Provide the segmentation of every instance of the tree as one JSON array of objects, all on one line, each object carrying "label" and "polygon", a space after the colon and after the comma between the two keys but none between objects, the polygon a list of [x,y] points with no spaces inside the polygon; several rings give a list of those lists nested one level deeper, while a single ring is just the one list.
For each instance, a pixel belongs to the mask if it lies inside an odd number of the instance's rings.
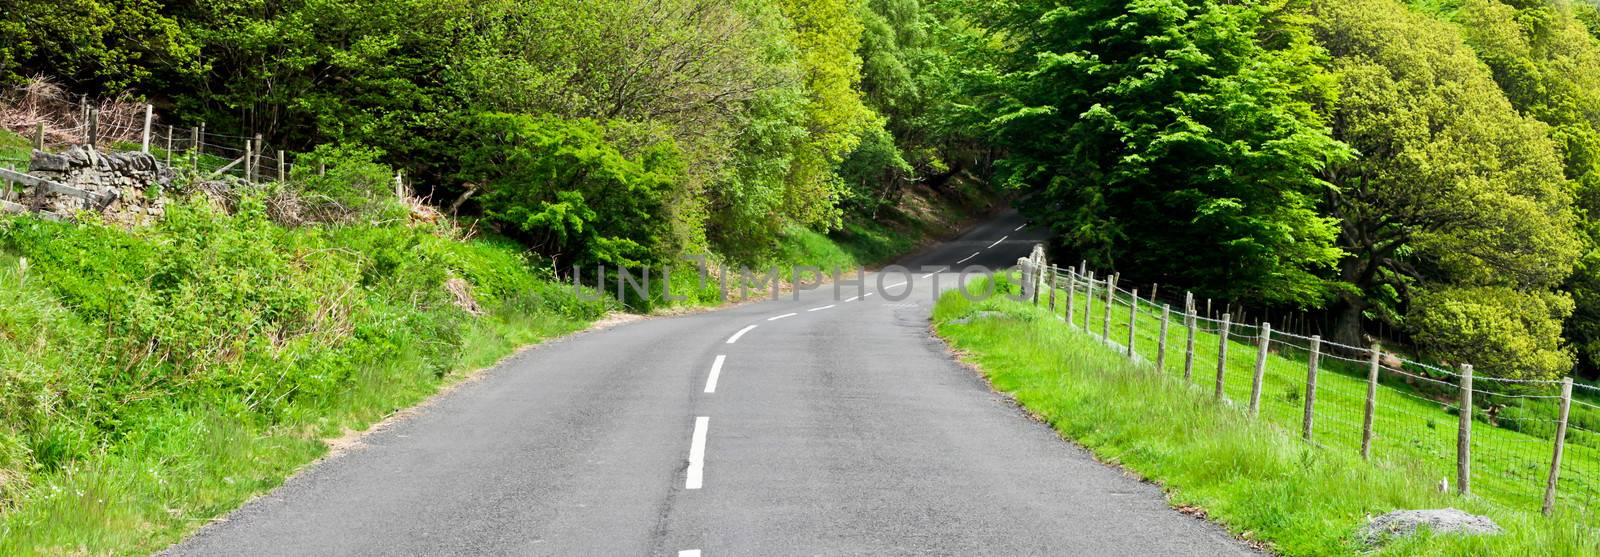
[{"label": "tree", "polygon": [[1562,289],[1571,293],[1576,303],[1566,328],[1582,360],[1592,370],[1600,360],[1600,219],[1600,112],[1600,40],[1595,39],[1576,16],[1586,4],[1488,0],[1468,0],[1449,16],[1458,23],[1468,43],[1491,70],[1497,83],[1518,110],[1549,125],[1549,133],[1562,156],[1566,178],[1573,182],[1578,220],[1585,246],[1572,275]]},{"label": "tree", "polygon": [[1054,2],[1025,0],[989,16],[1000,21],[991,40],[1005,46],[1001,66],[993,72],[973,72],[971,83],[995,143],[1007,150],[998,166],[1006,183],[1033,193],[1022,208],[1033,221],[1050,227],[1069,252],[1080,253],[1099,266],[1118,266],[1135,280],[1190,285],[1207,295],[1280,304],[1315,305],[1327,295],[1324,274],[1340,256],[1333,246],[1336,224],[1316,211],[1329,186],[1316,175],[1328,162],[1348,159],[1350,152],[1328,134],[1312,103],[1327,96],[1328,81],[1316,63],[1321,55],[1302,28],[1271,7],[1196,0]]},{"label": "tree", "polygon": [[643,148],[638,156],[628,157],[607,138],[618,131],[589,120],[568,120],[553,117],[487,113],[477,118],[463,145],[473,145],[464,154],[463,179],[483,185],[486,217],[504,226],[507,233],[522,238],[561,265],[571,264],[636,268],[664,262],[683,248],[683,238],[675,235],[672,201],[683,185],[681,158],[672,143],[660,143]]},{"label": "tree", "polygon": [[[1311,5],[1319,41],[1333,56],[1332,68],[1339,78],[1341,96],[1331,109],[1334,134],[1363,154],[1359,159],[1330,165],[1322,175],[1337,187],[1328,198],[1329,209],[1340,222],[1339,245],[1347,255],[1339,262],[1340,302],[1334,338],[1348,344],[1362,344],[1361,319],[1368,314],[1406,324],[1441,357],[1462,361],[1490,352],[1534,354],[1526,377],[1549,377],[1566,371],[1571,359],[1556,335],[1538,334],[1558,325],[1572,305],[1551,291],[1567,278],[1579,247],[1574,231],[1571,198],[1557,151],[1542,123],[1519,115],[1454,28],[1388,0],[1319,0]],[[1529,325],[1523,335],[1507,337],[1524,327],[1501,327],[1491,336],[1473,333],[1474,317],[1485,315],[1486,309],[1520,312],[1503,318]],[[1509,370],[1485,369],[1486,373],[1520,373]]]},{"label": "tree", "polygon": [[13,83],[39,73],[57,79],[80,91],[96,95],[121,94],[126,88],[154,84],[162,71],[188,75],[198,70],[199,47],[185,31],[179,21],[166,12],[162,3],[151,0],[69,0],[60,2],[6,1],[5,22],[0,24],[0,81]]}]

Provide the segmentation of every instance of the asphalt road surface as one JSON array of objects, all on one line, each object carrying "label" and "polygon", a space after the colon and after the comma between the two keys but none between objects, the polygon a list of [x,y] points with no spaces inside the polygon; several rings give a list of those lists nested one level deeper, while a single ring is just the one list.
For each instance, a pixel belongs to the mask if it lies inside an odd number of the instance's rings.
[{"label": "asphalt road surface", "polygon": [[951,288],[961,266],[1011,266],[1042,236],[1009,213],[902,263],[916,273],[887,273],[867,276],[865,293],[847,284],[837,296],[832,286],[696,315],[650,319],[570,336],[526,352],[362,441],[366,447],[323,461],[166,552],[172,555],[592,555],[767,556],[796,555],[1255,555],[1218,526],[1170,510],[1160,491],[1099,463],[989,389],[979,376],[958,364],[928,329],[935,290]]}]

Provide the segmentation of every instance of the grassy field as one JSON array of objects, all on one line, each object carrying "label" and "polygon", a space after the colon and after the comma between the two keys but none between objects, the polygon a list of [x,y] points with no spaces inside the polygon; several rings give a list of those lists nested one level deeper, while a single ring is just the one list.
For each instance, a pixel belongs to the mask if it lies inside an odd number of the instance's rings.
[{"label": "grassy field", "polygon": [[[1377,390],[1373,429],[1372,458],[1387,466],[1404,467],[1454,486],[1456,475],[1456,444],[1459,418],[1455,409],[1459,394],[1453,385],[1412,378],[1413,386],[1391,372]],[[1489,423],[1480,409],[1473,432],[1472,492],[1489,502],[1520,510],[1540,509],[1553,450],[1553,434],[1532,435]],[[1314,410],[1313,442],[1329,450],[1359,455],[1367,387],[1365,362],[1346,361],[1326,351],[1320,362]],[[1261,419],[1292,432],[1300,432],[1306,395],[1308,340],[1278,334],[1266,361],[1260,406]],[[1600,491],[1600,453],[1591,434],[1574,428],[1569,436],[1558,493],[1559,511],[1576,519],[1590,515]],[[1237,405],[1248,405],[1258,351],[1257,328],[1233,324],[1223,382],[1225,397]],[[1214,392],[1219,346],[1215,325],[1202,325],[1196,332],[1196,354],[1192,382],[1206,392]],[[1136,351],[1144,361],[1155,362],[1159,343],[1159,309],[1141,300]],[[1184,369],[1183,349],[1187,334],[1179,317],[1173,315],[1168,334],[1168,354],[1164,374],[1182,379]],[[1119,293],[1111,319],[1111,341],[1126,345],[1129,314],[1127,293]],[[1098,336],[1105,329],[1104,289],[1097,289],[1088,331]],[[1081,326],[1087,301],[1081,289],[1075,297],[1074,321]],[[1537,432],[1526,420],[1547,420],[1533,414],[1516,420],[1502,419],[1498,422]],[[1058,291],[1059,310],[1065,312],[1065,291]],[[1480,393],[1476,400],[1480,405],[1495,397]],[[1477,389],[1486,389],[1487,380],[1480,380]]]},{"label": "grassy field", "polygon": [[[1082,443],[1102,459],[1125,467],[1166,487],[1175,506],[1196,506],[1237,534],[1285,555],[1348,555],[1366,552],[1355,534],[1368,517],[1399,509],[1455,507],[1491,516],[1508,531],[1504,535],[1473,538],[1427,536],[1381,545],[1377,555],[1592,555],[1600,546],[1600,537],[1569,513],[1545,520],[1533,509],[1437,491],[1441,468],[1434,458],[1410,460],[1409,454],[1430,454],[1436,447],[1431,435],[1393,420],[1373,462],[1362,461],[1330,415],[1328,428],[1317,427],[1321,447],[1298,440],[1300,404],[1289,404],[1294,374],[1304,378],[1305,366],[1286,358],[1277,364],[1263,396],[1263,420],[1251,420],[1238,404],[1220,403],[1211,396],[1216,350],[1210,350],[1212,366],[1196,365],[1197,386],[1184,383],[1181,356],[1160,374],[1147,362],[1130,362],[1120,351],[1063,323],[1047,310],[998,298],[976,303],[948,292],[935,309],[936,329],[965,359],[979,366],[997,389],[1008,393],[1067,438]],[[1348,404],[1347,386],[1319,377],[1318,404],[1333,408]],[[1244,387],[1242,392],[1225,381],[1231,399],[1248,401],[1249,375],[1229,368]],[[1434,410],[1440,429],[1453,434],[1451,417]],[[988,310],[999,314],[962,323],[951,320]],[[1243,344],[1229,348],[1242,359],[1255,353]],[[1396,448],[1414,442],[1419,444],[1408,451]],[[1098,315],[1090,328],[1098,334]]]}]

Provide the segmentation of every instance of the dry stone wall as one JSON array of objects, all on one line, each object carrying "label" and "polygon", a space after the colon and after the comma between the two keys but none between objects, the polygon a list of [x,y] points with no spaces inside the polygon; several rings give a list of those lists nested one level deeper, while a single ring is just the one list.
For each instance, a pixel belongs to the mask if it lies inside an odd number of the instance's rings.
[{"label": "dry stone wall", "polygon": [[34,210],[70,215],[82,210],[100,212],[108,222],[136,226],[151,222],[162,214],[165,203],[161,192],[171,184],[174,173],[150,154],[139,152],[104,154],[84,146],[74,146],[57,155],[36,150],[32,153],[29,174],[95,194],[99,201],[84,199],[36,188],[20,201]]}]

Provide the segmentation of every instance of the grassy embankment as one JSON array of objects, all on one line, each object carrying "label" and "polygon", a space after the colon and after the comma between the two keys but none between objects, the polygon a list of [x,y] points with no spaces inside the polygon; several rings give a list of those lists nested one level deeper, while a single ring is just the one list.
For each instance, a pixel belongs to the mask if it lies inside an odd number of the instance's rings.
[{"label": "grassy embankment", "polygon": [[[391,204],[350,224],[286,227],[272,221],[248,198],[231,214],[198,197],[172,205],[161,222],[136,230],[0,216],[0,419],[0,555],[61,554],[148,554],[281,483],[290,473],[328,453],[326,440],[364,428],[531,343],[579,329],[619,305],[615,301],[583,302],[538,259],[511,242],[489,238],[465,239],[449,225],[409,223],[405,209]],[[783,257],[804,264],[850,267],[883,260],[951,227],[965,215],[961,202],[918,195],[926,213],[901,212],[883,222],[854,221],[833,236],[798,229],[782,240]],[[0,131],[0,154],[27,157],[26,140]]]},{"label": "grassy embankment", "polygon": [[[1386,555],[1593,555],[1600,539],[1571,513],[1545,520],[1532,508],[1438,492],[1440,468],[1436,459],[1416,456],[1435,451],[1430,428],[1380,422],[1374,462],[1363,462],[1336,425],[1318,426],[1319,448],[1298,439],[1299,403],[1290,403],[1296,373],[1304,381],[1305,363],[1272,355],[1263,401],[1263,420],[1251,420],[1240,407],[1212,398],[1216,338],[1199,335],[1197,345],[1203,347],[1195,371],[1197,387],[1183,382],[1181,353],[1159,374],[1147,360],[1136,364],[1090,335],[1065,325],[1047,310],[998,298],[974,303],[951,291],[941,298],[934,315],[937,331],[1004,392],[1069,438],[1086,446],[1104,460],[1121,465],[1167,488],[1174,506],[1198,507],[1242,537],[1263,542],[1284,555],[1350,555],[1364,551],[1355,534],[1368,518],[1391,510],[1454,507],[1489,515],[1508,530],[1504,535],[1483,537],[1426,536],[1385,544],[1376,553]],[[1362,411],[1334,372],[1319,378],[1318,406],[1337,412],[1353,411],[1358,425]],[[1224,382],[1229,399],[1248,400],[1250,373],[1229,367],[1230,375],[1246,379]],[[1453,436],[1453,421],[1435,408],[1440,434]],[[1249,361],[1253,368],[1254,349],[1236,343],[1229,352]],[[1388,388],[1378,400],[1394,406],[1407,397]],[[990,310],[1001,314],[958,324],[950,320]],[[1112,327],[1126,335],[1126,309]],[[1480,490],[1495,491],[1494,483],[1480,481]],[[1100,315],[1094,316],[1090,330],[1099,332]],[[1174,332],[1173,344],[1181,347],[1182,334]],[[1141,339],[1153,353],[1154,339]],[[1397,448],[1415,443],[1414,452]]]}]

